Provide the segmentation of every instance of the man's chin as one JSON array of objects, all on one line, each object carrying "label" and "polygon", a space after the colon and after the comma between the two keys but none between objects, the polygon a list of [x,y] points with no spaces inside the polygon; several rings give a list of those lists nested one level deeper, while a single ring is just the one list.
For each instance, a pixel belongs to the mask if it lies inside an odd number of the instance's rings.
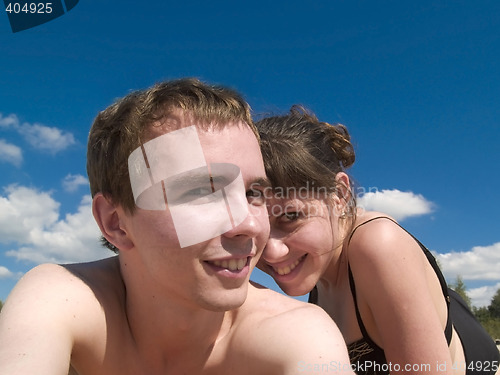
[{"label": "man's chin", "polygon": [[246,285],[237,289],[221,291],[220,296],[214,296],[209,300],[205,299],[206,307],[207,309],[215,312],[219,312],[228,311],[240,308],[245,302],[247,298],[248,288]]}]

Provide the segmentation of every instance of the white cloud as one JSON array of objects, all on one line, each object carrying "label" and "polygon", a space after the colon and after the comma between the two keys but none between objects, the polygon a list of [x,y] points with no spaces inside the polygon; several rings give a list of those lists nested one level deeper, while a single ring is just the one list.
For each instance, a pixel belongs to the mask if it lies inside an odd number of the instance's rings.
[{"label": "white cloud", "polygon": [[54,200],[48,192],[41,192],[27,187],[11,186],[6,189],[7,197],[0,196],[0,241],[9,244],[15,243],[18,247],[5,252],[8,256],[38,264],[45,262],[63,263],[87,261],[103,258],[113,254],[99,245],[99,239],[100,233],[91,213],[91,196],[84,196],[76,212],[60,218],[59,211],[60,204]]},{"label": "white cloud", "polygon": [[4,279],[13,277],[14,274],[8,269],[6,267],[2,266],[0,266],[0,279]]},{"label": "white cloud", "polygon": [[49,193],[37,191],[26,187],[12,185],[4,189],[8,196],[0,196],[0,241],[5,243],[12,242],[23,242],[31,229],[50,227],[57,221],[58,216],[59,204],[51,198]]},{"label": "white cloud", "polygon": [[0,113],[0,127],[2,128],[6,128],[19,126],[19,120],[15,114],[12,114],[6,117],[3,117],[2,113]]},{"label": "white cloud", "polygon": [[75,175],[69,174],[64,178],[62,183],[64,190],[69,192],[73,192],[77,190],[79,186],[84,185],[88,185],[88,179],[85,177],[81,175]]},{"label": "white cloud", "polygon": [[478,307],[489,306],[493,297],[496,293],[499,288],[500,290],[500,282],[490,286],[484,286],[476,288],[472,288],[467,290],[467,294],[471,300],[472,305]]},{"label": "white cloud", "polygon": [[71,133],[61,131],[60,129],[53,127],[49,127],[38,124],[29,125],[31,124],[23,123],[19,129],[19,132],[26,140],[30,144],[35,148],[52,153],[56,153],[63,150],[72,145],[75,144],[75,139]]},{"label": "white cloud", "polygon": [[6,267],[0,265],[0,280],[4,279],[4,280],[8,279],[12,279],[16,280],[22,277],[23,273],[21,272],[13,272]]},{"label": "white cloud", "polygon": [[480,306],[489,305],[491,298],[500,286],[500,269],[497,265],[500,264],[500,242],[487,246],[479,246],[473,247],[470,251],[460,252],[449,252],[435,255],[439,262],[445,278],[449,281],[456,280],[457,276],[461,276],[467,285],[467,280],[492,281],[498,281],[499,283],[495,286],[485,286],[468,290],[468,294],[471,299],[474,306]]},{"label": "white cloud", "polygon": [[410,192],[403,192],[396,189],[391,190],[385,190],[365,193],[358,198],[357,201],[359,207],[369,210],[379,211],[387,214],[395,218],[396,220],[401,221],[409,217],[422,215],[431,213],[433,210],[433,203],[427,200],[421,195]]},{"label": "white cloud", "polygon": [[500,264],[500,241],[490,246],[479,246],[473,247],[470,251],[460,252],[453,252],[438,254],[437,255],[445,276],[454,276],[459,275],[465,280],[500,280],[500,268],[492,266]]},{"label": "white cloud", "polygon": [[18,167],[21,166],[23,159],[22,150],[15,145],[8,143],[4,140],[0,138],[0,161],[4,161],[12,164]]},{"label": "white cloud", "polygon": [[0,127],[8,129],[9,128],[16,130],[30,145],[37,149],[55,154],[56,153],[63,150],[76,143],[73,134],[68,132],[63,131],[55,127],[50,127],[40,124],[30,124],[26,122],[21,123],[18,117],[14,114],[4,117],[0,112]]}]

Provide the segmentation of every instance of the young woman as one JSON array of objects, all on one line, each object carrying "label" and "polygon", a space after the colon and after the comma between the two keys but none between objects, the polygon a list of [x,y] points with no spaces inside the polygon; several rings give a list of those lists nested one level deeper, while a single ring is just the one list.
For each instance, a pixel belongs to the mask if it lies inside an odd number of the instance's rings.
[{"label": "young woman", "polygon": [[350,178],[344,171],[354,163],[355,156],[348,131],[343,125],[331,125],[321,121],[300,107],[293,106],[288,115],[265,118],[257,123],[261,138],[261,146],[267,174],[272,184],[272,193],[268,195],[268,208],[271,224],[271,234],[259,265],[261,269],[271,275],[284,292],[293,296],[303,295],[310,292],[309,301],[322,307],[337,323],[347,343],[352,367],[359,374],[496,374],[499,364],[499,354],[492,340],[456,294],[449,289],[433,257],[427,249],[392,218],[382,213],[364,211],[356,207]]}]

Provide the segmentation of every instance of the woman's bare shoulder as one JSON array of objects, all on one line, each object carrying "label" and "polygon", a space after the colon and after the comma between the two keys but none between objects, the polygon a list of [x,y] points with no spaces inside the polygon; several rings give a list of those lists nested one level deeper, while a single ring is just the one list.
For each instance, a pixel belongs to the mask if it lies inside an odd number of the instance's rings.
[{"label": "woman's bare shoulder", "polygon": [[384,256],[384,253],[399,249],[403,243],[406,247],[417,248],[418,244],[412,239],[411,235],[400,226],[395,219],[388,215],[380,212],[369,211],[357,217],[352,231],[348,237],[347,247],[349,260],[358,257],[371,257]]}]

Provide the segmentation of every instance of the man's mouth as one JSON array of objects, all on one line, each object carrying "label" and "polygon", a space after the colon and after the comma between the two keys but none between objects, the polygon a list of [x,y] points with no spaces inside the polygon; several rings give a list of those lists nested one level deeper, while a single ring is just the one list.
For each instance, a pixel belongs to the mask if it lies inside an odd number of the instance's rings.
[{"label": "man's mouth", "polygon": [[275,267],[271,266],[275,272],[282,276],[286,275],[290,273],[296,268],[299,263],[301,263],[306,256],[308,254],[305,254],[305,255],[297,259],[297,260],[290,264],[284,267]]},{"label": "man's mouth", "polygon": [[218,267],[230,270],[231,271],[238,271],[243,269],[246,265],[248,261],[248,258],[243,258],[239,259],[216,260],[209,262],[210,263]]}]

